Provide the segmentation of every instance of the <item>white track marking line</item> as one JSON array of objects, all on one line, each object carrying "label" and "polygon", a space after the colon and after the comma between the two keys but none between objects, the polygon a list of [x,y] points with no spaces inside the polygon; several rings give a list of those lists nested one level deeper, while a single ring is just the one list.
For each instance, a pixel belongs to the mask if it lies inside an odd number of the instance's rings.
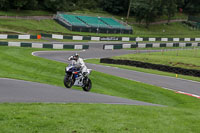
[{"label": "white track marking line", "polygon": [[182,94],[190,96],[195,97],[199,99],[200,99],[200,96],[195,94],[188,93],[181,91],[177,91],[176,93]]},{"label": "white track marking line", "polygon": [[51,53],[58,52],[68,52],[73,53],[78,52],[76,53],[85,52],[87,50],[82,50],[80,51],[36,51],[31,53],[32,56],[38,56],[34,54],[39,53],[50,53],[53,52]]}]

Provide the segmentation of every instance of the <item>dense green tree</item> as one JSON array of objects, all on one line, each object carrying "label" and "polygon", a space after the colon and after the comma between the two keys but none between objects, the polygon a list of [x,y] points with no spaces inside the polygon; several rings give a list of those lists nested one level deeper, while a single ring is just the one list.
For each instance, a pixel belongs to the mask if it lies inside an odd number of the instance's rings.
[{"label": "dense green tree", "polygon": [[26,3],[27,4],[23,6],[23,9],[28,10],[32,10],[39,9],[38,4],[38,0],[30,0]]},{"label": "dense green tree", "polygon": [[44,4],[43,2],[45,9],[46,9],[50,11],[55,11],[53,12],[60,11],[72,11],[75,5],[74,4],[72,0],[44,0]]},{"label": "dense green tree", "polygon": [[184,10],[185,12],[190,14],[193,15],[200,13],[200,0],[185,0],[184,3]]},{"label": "dense green tree", "polygon": [[93,1],[89,0],[77,0],[73,3],[75,3],[76,7],[79,7],[76,9],[95,9],[100,7],[100,0]]},{"label": "dense green tree", "polygon": [[30,1],[27,0],[13,0],[9,2],[13,4],[12,5],[13,8],[18,10],[18,11],[23,7]]},{"label": "dense green tree", "polygon": [[162,9],[163,7],[163,14],[166,15],[167,15],[168,19],[168,23],[169,23],[171,19],[175,14],[177,11],[177,5],[176,0],[162,0],[163,2]]},{"label": "dense green tree", "polygon": [[9,1],[7,0],[0,0],[0,10],[6,10],[10,8]]},{"label": "dense green tree", "polygon": [[94,10],[98,9],[106,11],[113,14],[121,14],[125,15],[129,9],[129,5],[130,1],[132,1],[130,13],[131,16],[136,16],[137,21],[142,22],[140,21],[145,21],[147,25],[147,26],[152,22],[158,17],[164,14],[168,16],[168,21],[170,21],[171,17],[176,13],[179,8],[183,9],[184,12],[190,14],[196,14],[200,13],[200,0],[94,0],[96,1],[90,0],[0,0],[0,10],[4,10],[15,9],[19,10],[23,9],[28,10],[46,10],[54,12],[59,11],[67,11],[80,10],[85,9]]},{"label": "dense green tree", "polygon": [[101,5],[103,9],[104,10],[114,14],[122,14],[127,12],[129,3],[129,0],[101,0]]},{"label": "dense green tree", "polygon": [[146,27],[148,28],[150,23],[152,22],[161,15],[162,15],[162,11],[163,13],[161,6],[162,8],[162,0],[133,0],[132,6],[132,10],[134,11],[135,18],[136,16],[136,21],[140,22],[144,21],[146,23]]}]

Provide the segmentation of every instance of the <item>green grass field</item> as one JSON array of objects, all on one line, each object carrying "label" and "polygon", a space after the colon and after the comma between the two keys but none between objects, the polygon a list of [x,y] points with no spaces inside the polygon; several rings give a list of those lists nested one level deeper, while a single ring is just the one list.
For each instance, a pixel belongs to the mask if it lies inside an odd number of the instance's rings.
[{"label": "green grass field", "polygon": [[53,15],[53,13],[45,11],[40,11],[26,10],[19,10],[21,11],[14,10],[11,10],[7,11],[0,11],[0,16],[46,16]]},{"label": "green grass field", "polygon": [[162,52],[147,53],[133,54],[125,55],[116,57],[112,57],[115,59],[130,60],[132,60],[146,62],[156,64],[160,64],[169,66],[185,68],[190,69],[195,69],[200,70],[200,49],[196,48],[192,48],[194,49],[187,49],[179,50],[179,49],[171,51],[172,50],[166,50]]},{"label": "green grass field", "polygon": [[[128,80],[94,71],[90,77],[92,79],[93,85],[92,92],[100,93],[149,102],[158,104],[167,105],[167,107],[132,106],[128,105],[116,105],[94,104],[60,104],[30,103],[32,104],[16,103],[10,104],[8,103],[0,104],[0,132],[67,132],[73,133],[78,132],[120,132],[150,133],[159,132],[166,133],[170,132],[174,133],[181,132],[186,133],[200,131],[199,122],[200,122],[199,115],[200,103],[199,99],[175,93],[172,91],[167,90],[154,86]],[[65,69],[66,64],[37,57],[31,55],[31,52],[45,49],[17,48],[19,47],[0,47],[0,58],[1,62],[0,67],[0,77],[4,77],[18,79],[26,80],[54,85],[63,87],[64,67]]]},{"label": "green grass field", "polygon": [[[59,34],[78,35],[100,36],[119,36],[140,37],[200,37],[200,31],[198,30],[194,30],[180,23],[172,23],[168,25],[166,24],[161,24],[151,25],[148,29],[143,25],[134,24],[133,26],[134,34],[128,35],[130,34],[101,34],[82,32],[72,32],[63,27],[58,24],[53,20],[41,20],[39,21],[35,20],[13,19],[0,19],[0,32],[3,33],[13,33],[9,30],[12,30],[14,34],[15,32],[13,31],[19,32],[23,32],[29,34],[51,33]],[[48,15],[52,15],[52,13],[51,12],[41,11],[36,11],[26,10],[18,11],[12,10],[10,11],[0,11],[0,15],[17,16],[30,16],[37,15],[35,16]],[[101,16],[114,17],[118,19],[119,20],[125,19],[124,15],[113,15],[103,11],[96,11],[82,10],[80,11],[74,11],[70,13],[72,13],[89,15],[96,16]],[[178,13],[171,19],[187,19],[187,15]],[[135,22],[135,18],[131,16],[130,17],[128,21],[128,22],[133,23]],[[166,20],[166,16],[163,16],[159,18],[158,17],[157,21]],[[15,21],[15,23],[12,22]]]},{"label": "green grass field", "polygon": [[199,124],[199,120],[200,116],[199,109],[183,109],[167,107],[159,107],[139,106],[117,105],[90,104],[89,104],[0,104],[0,126],[1,132],[19,132],[24,133],[29,132],[33,133],[38,132],[49,132],[53,133],[57,132],[62,133],[80,133],[84,132],[91,133],[108,133],[113,132],[120,133],[124,132],[133,133],[179,133],[179,132],[184,133],[197,133],[200,129]]},{"label": "green grass field", "polygon": [[166,24],[151,25],[147,30],[144,25],[133,25],[134,34],[128,35],[130,34],[101,34],[82,32],[74,32],[70,31],[57,23],[53,20],[48,19],[46,20],[39,20],[41,21],[36,20],[32,20],[12,19],[0,19],[0,29],[4,29],[1,31],[2,33],[6,32],[10,33],[11,31],[12,30],[17,32],[21,32],[29,34],[33,34],[48,33],[53,34],[51,33],[57,34],[74,35],[103,36],[118,36],[137,37],[186,37],[200,37],[200,31],[198,30],[193,30],[186,26],[180,23],[172,23],[168,25]]}]

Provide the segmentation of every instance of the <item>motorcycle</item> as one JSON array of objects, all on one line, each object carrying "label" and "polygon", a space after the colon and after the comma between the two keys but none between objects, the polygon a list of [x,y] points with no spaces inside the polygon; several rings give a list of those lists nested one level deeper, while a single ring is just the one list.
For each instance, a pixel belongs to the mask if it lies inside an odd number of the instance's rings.
[{"label": "motorcycle", "polygon": [[87,92],[91,90],[90,89],[92,88],[92,83],[88,76],[89,76],[92,70],[90,69],[88,69],[88,71],[85,75],[85,73],[82,74],[79,66],[77,66],[73,64],[69,64],[65,69],[65,72],[66,74],[64,78],[64,84],[66,88],[71,88],[73,86],[77,86],[82,87],[83,90]]}]

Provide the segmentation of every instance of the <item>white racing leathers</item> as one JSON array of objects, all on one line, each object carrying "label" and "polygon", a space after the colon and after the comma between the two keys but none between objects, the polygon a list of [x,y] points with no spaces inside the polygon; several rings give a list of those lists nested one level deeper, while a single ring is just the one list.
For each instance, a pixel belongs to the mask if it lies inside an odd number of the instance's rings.
[{"label": "white racing leathers", "polygon": [[69,57],[68,61],[69,60],[71,60],[73,65],[74,63],[76,66],[80,66],[81,68],[81,72],[84,73],[88,73],[88,70],[82,58],[78,58],[77,62],[76,60],[73,60],[73,57]]}]

